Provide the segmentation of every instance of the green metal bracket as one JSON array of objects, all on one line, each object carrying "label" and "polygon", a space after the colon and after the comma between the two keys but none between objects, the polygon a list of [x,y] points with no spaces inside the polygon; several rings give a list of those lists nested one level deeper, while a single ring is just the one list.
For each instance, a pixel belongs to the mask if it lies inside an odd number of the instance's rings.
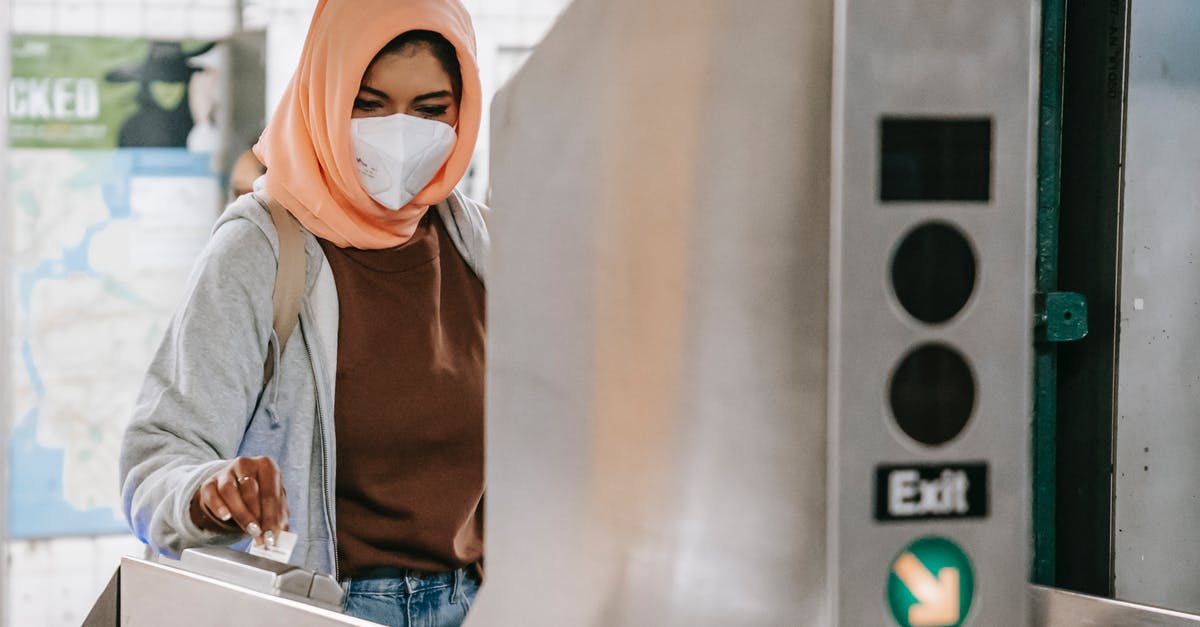
[{"label": "green metal bracket", "polygon": [[1073,292],[1038,293],[1035,301],[1036,313],[1035,335],[1038,342],[1058,343],[1078,341],[1088,334],[1088,310],[1086,297],[1081,294]]}]

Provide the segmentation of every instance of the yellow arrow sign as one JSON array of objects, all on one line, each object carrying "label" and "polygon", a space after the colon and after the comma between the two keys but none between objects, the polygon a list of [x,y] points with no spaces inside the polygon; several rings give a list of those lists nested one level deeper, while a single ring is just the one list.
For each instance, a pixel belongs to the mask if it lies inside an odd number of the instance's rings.
[{"label": "yellow arrow sign", "polygon": [[895,574],[919,602],[909,608],[909,623],[914,627],[946,627],[958,624],[960,617],[960,574],[957,568],[945,567],[940,569],[936,578],[917,557],[910,552],[905,552],[895,561],[894,568]]}]

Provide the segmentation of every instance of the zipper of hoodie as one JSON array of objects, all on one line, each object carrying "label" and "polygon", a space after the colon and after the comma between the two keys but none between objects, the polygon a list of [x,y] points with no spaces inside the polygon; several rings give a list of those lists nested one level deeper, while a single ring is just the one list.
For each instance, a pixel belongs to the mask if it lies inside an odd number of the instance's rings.
[{"label": "zipper of hoodie", "polygon": [[307,338],[302,328],[301,334],[307,357],[317,378],[316,407],[322,458],[322,481],[323,507],[326,518],[326,524],[333,548],[332,573],[335,579],[339,579],[339,554],[336,533],[333,527],[333,515],[330,508],[331,500],[329,485],[329,460],[324,413],[322,408],[319,376],[317,372],[317,366],[313,360],[312,353]]}]

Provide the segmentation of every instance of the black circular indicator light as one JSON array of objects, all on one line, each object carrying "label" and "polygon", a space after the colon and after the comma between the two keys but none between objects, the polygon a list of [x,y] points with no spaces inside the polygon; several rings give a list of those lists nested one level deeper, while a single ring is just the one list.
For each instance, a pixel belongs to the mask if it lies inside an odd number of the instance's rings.
[{"label": "black circular indicator light", "polygon": [[974,410],[976,391],[974,375],[964,357],[956,350],[943,344],[930,343],[919,346],[906,354],[892,375],[889,396],[892,413],[900,429],[912,439],[927,445],[939,445],[949,442],[960,434],[968,422]]},{"label": "black circular indicator light", "polygon": [[918,226],[906,235],[895,252],[891,264],[891,280],[894,293],[905,311],[918,320],[930,324],[946,322],[959,313],[967,303],[974,290],[976,281],[976,258],[971,246],[964,235],[952,225],[942,222],[930,222]]}]

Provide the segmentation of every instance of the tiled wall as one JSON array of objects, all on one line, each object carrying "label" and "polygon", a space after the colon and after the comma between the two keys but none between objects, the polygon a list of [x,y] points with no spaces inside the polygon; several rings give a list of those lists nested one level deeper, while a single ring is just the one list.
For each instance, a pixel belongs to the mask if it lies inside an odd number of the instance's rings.
[{"label": "tiled wall", "polygon": [[78,627],[117,567],[123,555],[141,555],[142,544],[133,536],[105,536],[101,537],[67,538],[9,542],[8,547],[8,565],[9,589],[6,599],[5,618],[9,627]]},{"label": "tiled wall", "polygon": [[[262,29],[275,20],[293,13],[302,14],[305,25],[316,0],[169,0],[11,0],[12,30],[23,33],[175,38],[217,38],[233,32],[241,26],[247,29]],[[546,26],[566,4],[568,0],[463,0],[481,32],[502,32],[508,40],[527,42],[540,38]],[[237,9],[239,5],[245,8],[239,17]]]},{"label": "tiled wall", "polygon": [[122,36],[132,37],[153,36],[164,38],[201,38],[220,37],[234,31],[237,27],[236,0],[12,0],[11,11],[13,30],[21,33],[79,35]]}]

